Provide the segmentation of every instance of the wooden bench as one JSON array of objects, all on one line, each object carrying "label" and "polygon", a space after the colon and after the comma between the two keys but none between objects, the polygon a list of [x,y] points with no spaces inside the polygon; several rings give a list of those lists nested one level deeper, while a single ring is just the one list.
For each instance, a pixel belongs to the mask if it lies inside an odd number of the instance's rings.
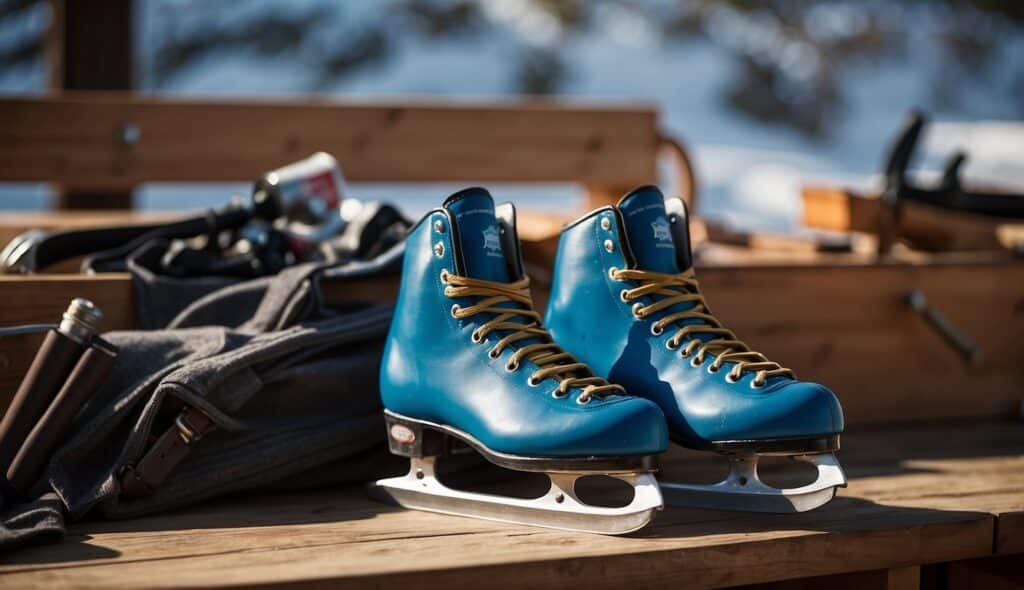
[{"label": "wooden bench", "polygon": [[[400,510],[372,503],[357,488],[227,499],[186,511],[125,522],[87,522],[75,525],[67,543],[0,557],[0,587],[281,586],[294,587],[504,585],[616,587],[709,587],[757,584],[761,587],[967,587],[971,584],[1021,583],[1019,562],[1024,548],[1024,429],[1017,421],[1024,387],[1024,264],[1001,252],[931,255],[912,253],[881,260],[862,252],[766,251],[702,243],[698,277],[717,315],[757,349],[795,369],[801,377],[827,383],[839,392],[850,427],[841,456],[852,482],[831,505],[810,514],[769,517],[668,508],[650,529],[624,539],[560,533]],[[657,181],[659,151],[666,146],[653,108],[573,106],[551,104],[447,105],[187,101],[114,95],[72,95],[61,98],[1,99],[0,181],[50,181],[76,192],[123,190],[145,181],[240,181],[320,149],[336,154],[350,180],[373,181],[575,182],[585,187],[590,206],[612,201],[634,185]],[[90,297],[104,309],[111,330],[135,327],[134,297],[128,274],[82,275],[67,273],[0,278],[0,325],[54,321],[72,296]],[[546,280],[563,217],[525,215],[520,225],[540,307],[546,301]],[[967,364],[905,301],[917,289],[984,351],[980,359]],[[2,241],[27,228],[95,225],[148,213],[5,214],[0,219]],[[40,340],[32,336],[0,340],[0,407],[20,379]],[[706,478],[713,457],[676,451],[663,462],[670,476]],[[348,284],[326,287],[328,299],[383,295]]]},{"label": "wooden bench", "polygon": [[[717,316],[754,347],[774,359],[780,359],[803,378],[830,384],[840,394],[849,424],[915,420],[1019,416],[1024,389],[1024,347],[1019,345],[1024,329],[1024,264],[1002,254],[980,253],[936,255],[918,259],[879,261],[861,255],[761,256],[740,249],[716,246],[714,256],[698,270],[698,278]],[[0,290],[7,304],[0,306],[0,325],[56,321],[71,296],[88,297],[105,310],[107,329],[127,329],[135,326],[134,294],[129,275],[112,273],[89,276],[63,273],[28,277],[0,276]],[[917,289],[980,347],[983,356],[972,364],[965,361],[907,304],[907,294]],[[0,406],[5,406],[28,366],[41,338],[37,336],[19,336],[0,341]],[[553,257],[559,224],[526,215],[524,221],[524,252],[541,276]],[[332,292],[334,297],[394,298],[396,290],[362,289],[349,284]],[[543,276],[534,277],[534,301],[542,309],[548,296]],[[17,223],[17,216],[8,216],[8,228]],[[27,220],[38,222],[41,216],[33,213]]]},{"label": "wooden bench", "polygon": [[[74,526],[65,544],[27,550],[0,558],[0,585],[9,588],[271,587],[276,588],[492,588],[513,586],[536,588],[705,588],[803,580],[769,587],[886,588],[933,588],[1006,587],[1024,582],[1020,566],[1024,549],[1024,429],[1017,423],[981,422],[947,426],[852,432],[845,437],[841,458],[851,477],[850,487],[821,510],[799,515],[755,515],[667,508],[650,528],[627,538],[574,534],[403,510],[369,501],[358,487],[229,499],[170,514],[122,522],[92,522]],[[676,476],[701,477],[703,464],[678,452],[664,461],[664,471]],[[981,578],[983,586],[968,585]]]}]

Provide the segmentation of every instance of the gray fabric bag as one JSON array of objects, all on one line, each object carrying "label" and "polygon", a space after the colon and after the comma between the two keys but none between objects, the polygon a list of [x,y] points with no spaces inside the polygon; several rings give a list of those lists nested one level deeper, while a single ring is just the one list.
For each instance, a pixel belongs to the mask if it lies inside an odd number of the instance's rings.
[{"label": "gray fabric bag", "polygon": [[[386,452],[378,384],[379,363],[391,315],[391,305],[354,301],[330,308],[324,304],[320,286],[323,281],[359,281],[392,280],[402,257],[400,245],[369,263],[354,262],[335,267],[311,264],[290,267],[275,276],[229,285],[191,302],[162,330],[111,332],[103,336],[121,349],[111,376],[76,419],[72,434],[50,460],[47,475],[33,488],[35,501],[17,506],[0,520],[0,550],[58,538],[62,531],[61,503],[73,520],[90,513],[112,518],[132,517],[180,507],[222,495],[275,487],[303,487],[365,481],[402,471],[401,463]],[[196,441],[159,486],[142,495],[125,495],[122,484],[163,433],[174,432],[183,408],[200,412],[212,430]],[[145,277],[135,276],[137,289],[145,287]],[[145,299],[151,302],[159,298],[154,290]]]}]

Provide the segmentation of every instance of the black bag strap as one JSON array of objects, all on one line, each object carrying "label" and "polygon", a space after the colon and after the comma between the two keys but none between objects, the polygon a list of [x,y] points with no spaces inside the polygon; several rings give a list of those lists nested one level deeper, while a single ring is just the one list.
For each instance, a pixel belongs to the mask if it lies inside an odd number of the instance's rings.
[{"label": "black bag strap", "polygon": [[102,227],[60,231],[46,234],[37,232],[14,239],[20,242],[19,247],[10,251],[6,250],[0,264],[0,270],[7,272],[33,273],[59,262],[81,256],[92,255],[83,265],[87,270],[107,261],[125,256],[146,241],[157,238],[173,239],[186,238],[242,226],[251,218],[251,212],[246,208],[234,206],[219,210],[209,210],[203,214],[168,223]]}]

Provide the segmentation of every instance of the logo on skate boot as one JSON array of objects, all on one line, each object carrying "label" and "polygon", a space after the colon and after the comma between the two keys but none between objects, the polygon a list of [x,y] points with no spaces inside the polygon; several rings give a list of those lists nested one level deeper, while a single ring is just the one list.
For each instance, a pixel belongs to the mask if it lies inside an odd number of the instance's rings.
[{"label": "logo on skate boot", "polygon": [[487,255],[489,256],[502,257],[498,231],[493,225],[482,231],[483,239],[483,247]]},{"label": "logo on skate boot", "polygon": [[669,222],[663,217],[659,217],[651,224],[654,239],[660,242],[667,242],[671,240],[671,237],[669,231]]},{"label": "logo on skate boot", "polygon": [[410,444],[415,441],[416,437],[414,432],[409,428],[400,424],[394,424],[389,428],[389,433],[392,439],[402,444]]}]

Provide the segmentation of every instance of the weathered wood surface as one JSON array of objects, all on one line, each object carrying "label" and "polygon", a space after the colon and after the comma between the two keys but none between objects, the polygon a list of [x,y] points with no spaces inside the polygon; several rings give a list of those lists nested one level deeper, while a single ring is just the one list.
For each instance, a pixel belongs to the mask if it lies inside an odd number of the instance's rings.
[{"label": "weathered wood surface", "polygon": [[[250,181],[263,172],[323,149],[342,161],[346,178],[357,181],[566,181],[627,186],[652,182],[657,179],[657,112],[651,107],[567,106],[544,102],[445,105],[425,103],[364,104],[319,100],[289,101],[227,101],[174,99],[95,93],[56,97],[0,99],[0,181],[46,181],[88,190],[118,189],[149,181]],[[126,127],[138,131],[138,141],[122,141]]]},{"label": "weathered wood surface", "polygon": [[[66,543],[25,550],[0,558],[0,585],[12,588],[94,588],[252,586],[319,588],[323,587],[488,588],[514,585],[533,588],[716,587],[888,569],[883,578],[896,589],[922,564],[973,559],[992,554],[998,514],[1024,505],[1024,428],[1019,422],[987,423],[847,433],[841,457],[852,482],[834,502],[817,511],[800,515],[761,515],[667,508],[647,531],[625,538],[567,533],[403,510],[371,502],[356,488],[223,500],[178,513],[124,522],[87,522],[73,526]],[[676,453],[664,462],[665,477],[697,479],[707,475],[707,454]]]},{"label": "weathered wood surface", "polygon": [[[901,203],[901,213],[896,230],[898,235],[908,239],[918,247],[934,250],[987,250],[1008,248],[1024,242],[1024,225],[1017,221],[995,218],[949,210],[913,201]],[[883,206],[880,199],[862,195],[836,187],[820,186],[807,186],[802,189],[803,226],[839,232],[856,232],[877,233],[882,224]]]},{"label": "weathered wood surface", "polygon": [[[714,312],[754,348],[796,370],[800,377],[828,384],[839,393],[849,423],[920,420],[1013,415],[1018,413],[1024,392],[1024,288],[1024,263],[1009,262],[984,264],[913,264],[702,267],[697,274]],[[56,321],[72,296],[90,297],[107,313],[110,330],[134,325],[134,296],[128,275],[39,275],[31,277],[0,277],[4,305],[0,306],[0,325]],[[967,364],[905,301],[906,293],[919,288],[932,304],[981,347],[984,356],[973,365]],[[0,394],[10,396],[34,353],[37,340],[27,337],[0,340]],[[384,289],[375,284],[361,288],[356,285],[328,286],[328,295],[393,300],[395,287]],[[542,307],[547,294],[540,280],[533,294]]]}]

